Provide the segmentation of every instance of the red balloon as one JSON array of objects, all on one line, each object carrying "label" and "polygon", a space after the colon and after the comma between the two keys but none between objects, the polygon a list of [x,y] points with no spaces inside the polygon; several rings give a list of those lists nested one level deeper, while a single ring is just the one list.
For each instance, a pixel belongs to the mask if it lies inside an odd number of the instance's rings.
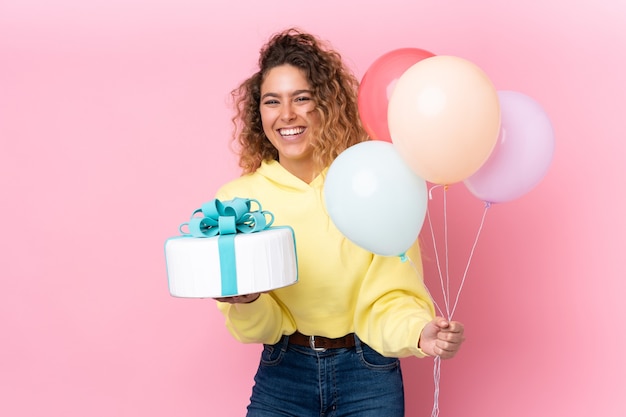
[{"label": "red balloon", "polygon": [[358,104],[360,117],[366,131],[372,139],[391,142],[387,117],[389,100],[396,83],[402,74],[410,67],[423,59],[435,56],[433,53],[419,48],[401,48],[389,52],[379,57],[367,70],[360,83],[358,94]]}]

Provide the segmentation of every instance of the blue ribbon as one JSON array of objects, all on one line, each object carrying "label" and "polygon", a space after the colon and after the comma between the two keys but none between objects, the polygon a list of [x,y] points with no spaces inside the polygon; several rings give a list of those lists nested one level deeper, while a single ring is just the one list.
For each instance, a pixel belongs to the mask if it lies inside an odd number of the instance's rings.
[{"label": "blue ribbon", "polygon": [[[202,205],[200,209],[194,211],[189,222],[181,224],[179,230],[181,234],[198,238],[208,238],[218,236],[218,246],[220,262],[222,295],[227,296],[238,294],[237,283],[236,258],[235,249],[235,239],[236,233],[251,233],[261,231],[270,227],[274,221],[274,215],[268,211],[263,211],[259,202],[253,199],[235,198],[224,202],[217,199],[212,200]],[[256,203],[259,209],[251,211],[251,203]],[[188,232],[182,231],[186,225]],[[269,223],[266,216],[270,217]]]}]

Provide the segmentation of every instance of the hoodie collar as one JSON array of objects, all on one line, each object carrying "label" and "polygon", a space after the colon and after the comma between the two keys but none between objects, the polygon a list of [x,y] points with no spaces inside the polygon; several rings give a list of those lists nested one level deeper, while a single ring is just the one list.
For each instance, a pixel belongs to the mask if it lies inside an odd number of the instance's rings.
[{"label": "hoodie collar", "polygon": [[313,189],[322,189],[324,181],[328,168],[325,169],[308,184],[292,174],[288,171],[276,160],[271,160],[269,161],[263,161],[257,170],[256,173],[263,176],[272,181],[284,187],[291,188],[295,190],[306,191]]}]

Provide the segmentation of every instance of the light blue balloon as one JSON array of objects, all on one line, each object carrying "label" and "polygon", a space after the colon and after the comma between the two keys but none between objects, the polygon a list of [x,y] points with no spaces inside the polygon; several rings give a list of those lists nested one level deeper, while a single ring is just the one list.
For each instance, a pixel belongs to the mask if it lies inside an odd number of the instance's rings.
[{"label": "light blue balloon", "polygon": [[403,160],[392,143],[381,141],[367,141],[352,146],[340,154],[330,166],[326,178],[324,192],[326,208],[331,219],[340,232],[353,243],[375,254],[386,256],[403,256],[417,239],[424,222],[428,202],[427,189],[425,180],[416,175]]}]

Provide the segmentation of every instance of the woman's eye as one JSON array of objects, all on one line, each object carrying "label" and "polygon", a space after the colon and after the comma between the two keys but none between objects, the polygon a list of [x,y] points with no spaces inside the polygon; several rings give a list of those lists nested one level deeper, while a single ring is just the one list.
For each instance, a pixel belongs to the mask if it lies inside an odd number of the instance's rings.
[{"label": "woman's eye", "polygon": [[278,100],[272,99],[268,100],[267,100],[263,103],[266,105],[274,105],[279,103]]},{"label": "woman's eye", "polygon": [[307,96],[300,96],[295,99],[296,102],[303,102],[311,100],[311,98]]}]

